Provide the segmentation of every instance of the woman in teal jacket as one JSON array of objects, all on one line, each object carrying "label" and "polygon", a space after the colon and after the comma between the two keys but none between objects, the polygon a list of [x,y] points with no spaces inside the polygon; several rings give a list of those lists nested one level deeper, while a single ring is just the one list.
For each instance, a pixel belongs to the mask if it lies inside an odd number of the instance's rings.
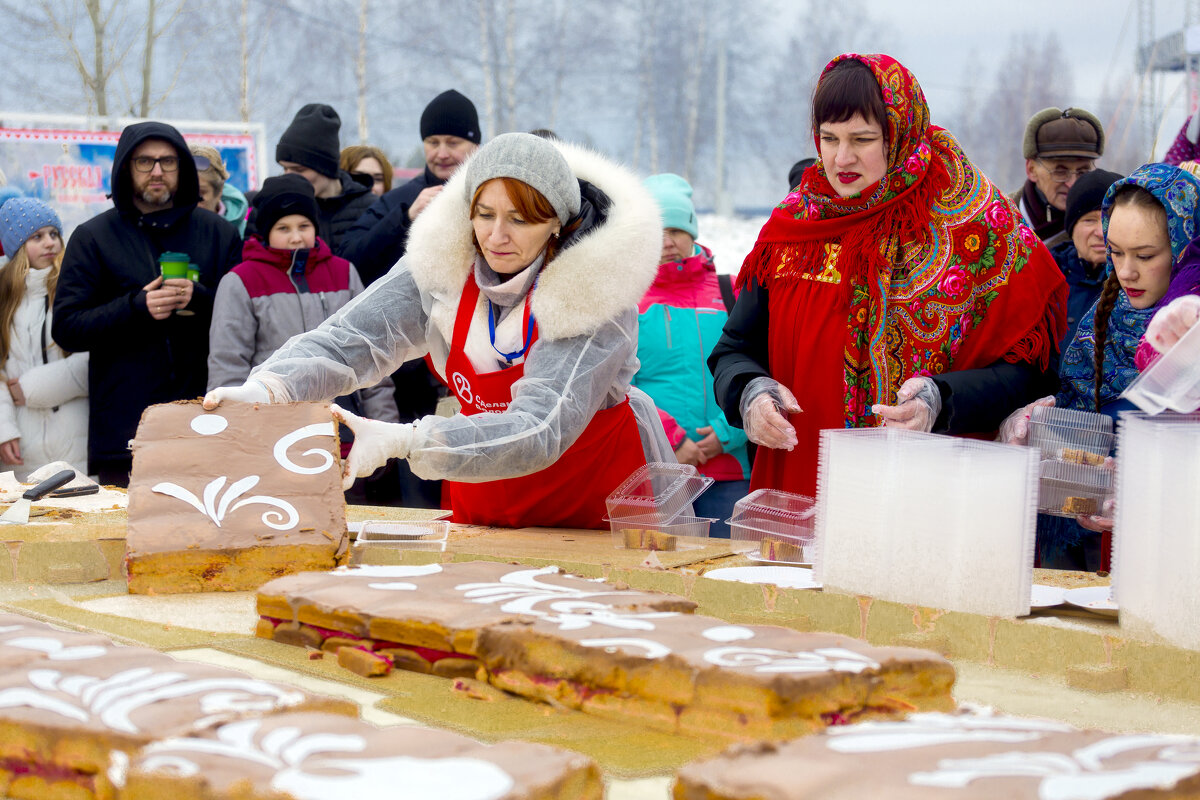
[{"label": "woman in teal jacket", "polygon": [[749,468],[745,431],[729,425],[714,398],[713,379],[705,361],[719,338],[728,315],[725,293],[733,300],[729,282],[723,288],[713,262],[711,251],[695,242],[698,231],[691,186],[681,177],[670,173],[651,176],[644,183],[658,202],[663,218],[663,250],[656,280],[639,305],[638,359],[642,363],[633,383],[652,397],[658,407],[668,437],[680,462],[694,464],[700,472],[717,481],[695,503],[696,516],[717,518],[711,535],[729,537],[729,529],[726,523],[735,502],[748,494]]}]

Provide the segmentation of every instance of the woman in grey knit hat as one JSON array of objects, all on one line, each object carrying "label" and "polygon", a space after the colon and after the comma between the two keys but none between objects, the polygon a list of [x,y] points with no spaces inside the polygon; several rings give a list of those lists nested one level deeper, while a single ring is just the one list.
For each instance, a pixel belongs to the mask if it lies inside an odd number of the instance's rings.
[{"label": "woman in grey knit hat", "polygon": [[455,521],[509,527],[534,526],[604,528],[605,498],[634,470],[649,461],[673,460],[653,402],[629,384],[637,366],[637,303],[656,275],[662,229],[655,202],[635,175],[589,150],[523,133],[501,135],[482,147],[413,224],[405,256],[386,276],[315,331],[292,340],[252,373],[245,386],[212,391],[204,401],[209,409],[224,400],[275,402],[327,400],[374,383],[405,361],[425,357],[461,403],[462,412],[450,418],[429,416],[410,424],[380,423],[335,409],[335,415],[355,431],[355,444],[346,464],[346,480],[370,474],[390,457],[407,458],[418,477],[447,480]]}]

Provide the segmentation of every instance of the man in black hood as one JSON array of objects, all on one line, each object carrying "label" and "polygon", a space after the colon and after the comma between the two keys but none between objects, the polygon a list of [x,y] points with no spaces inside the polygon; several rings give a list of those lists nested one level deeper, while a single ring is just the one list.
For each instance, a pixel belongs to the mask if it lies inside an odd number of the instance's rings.
[{"label": "man in black hood", "polygon": [[[54,303],[52,337],[65,351],[89,351],[89,472],[98,474],[103,484],[127,485],[132,461],[128,446],[143,411],[150,405],[201,396],[206,390],[208,337],[213,297],[220,278],[240,260],[241,242],[235,228],[216,214],[196,211],[200,195],[196,165],[181,134],[172,126],[154,121],[131,125],[122,132],[115,152],[111,183],[114,207],[80,225],[71,236],[65,252]],[[182,254],[199,268],[199,279],[163,278],[158,258],[166,252]]]}]

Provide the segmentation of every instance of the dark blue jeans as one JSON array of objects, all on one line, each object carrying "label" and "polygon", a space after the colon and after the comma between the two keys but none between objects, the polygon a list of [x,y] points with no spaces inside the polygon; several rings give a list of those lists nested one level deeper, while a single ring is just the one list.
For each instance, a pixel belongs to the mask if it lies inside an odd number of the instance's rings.
[{"label": "dark blue jeans", "polygon": [[732,515],[734,504],[745,497],[749,492],[749,480],[734,480],[732,481],[718,481],[711,485],[693,504],[696,516],[716,518],[710,529],[710,537],[730,538],[730,528],[726,521]]}]

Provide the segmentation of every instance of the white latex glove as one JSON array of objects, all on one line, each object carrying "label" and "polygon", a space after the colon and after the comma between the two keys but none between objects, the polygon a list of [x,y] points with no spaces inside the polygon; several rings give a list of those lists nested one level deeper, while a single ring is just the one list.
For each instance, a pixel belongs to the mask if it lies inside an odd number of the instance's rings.
[{"label": "white latex glove", "polygon": [[1010,414],[1001,424],[997,441],[1009,444],[1024,446],[1028,444],[1029,434],[1029,422],[1033,408],[1040,406],[1045,407],[1053,407],[1056,399],[1052,396],[1047,396],[1039,399]]},{"label": "white latex glove", "polygon": [[1168,305],[1156,312],[1148,326],[1144,338],[1157,352],[1164,353],[1176,344],[1183,335],[1200,321],[1200,297],[1193,295],[1186,295],[1171,301]]},{"label": "white latex glove", "polygon": [[335,404],[330,407],[334,418],[339,422],[348,426],[354,432],[354,440],[348,457],[343,466],[343,488],[349,490],[357,477],[367,477],[386,464],[388,458],[406,458],[409,454],[414,436],[414,426],[409,423],[390,423],[364,418],[345,410]]},{"label": "white latex glove", "polygon": [[930,432],[942,408],[941,395],[936,383],[929,377],[914,377],[904,382],[897,393],[897,401],[895,405],[874,404],[871,408],[872,413],[881,417],[884,425],[888,427],[925,432]]},{"label": "white latex glove", "polygon": [[234,387],[219,387],[208,392],[204,397],[202,404],[203,409],[211,411],[215,409],[223,402],[232,402],[269,404],[273,401],[271,394],[263,383],[252,379],[246,381],[243,385]]},{"label": "white latex glove", "polygon": [[776,449],[792,450],[798,443],[795,429],[781,412],[798,413],[802,410],[791,391],[770,377],[759,377],[749,382],[743,392],[740,402],[740,408],[744,429],[748,439],[759,445]]}]

